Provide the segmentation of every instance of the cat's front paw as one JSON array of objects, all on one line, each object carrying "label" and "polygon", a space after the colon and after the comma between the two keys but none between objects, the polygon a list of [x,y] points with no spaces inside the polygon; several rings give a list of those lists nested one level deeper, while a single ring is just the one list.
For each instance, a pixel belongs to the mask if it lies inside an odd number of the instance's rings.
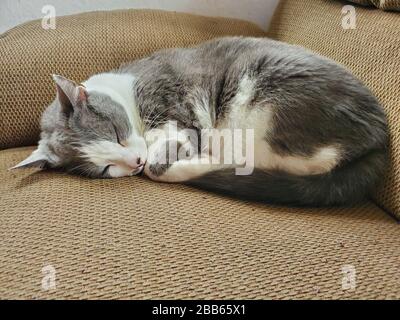
[{"label": "cat's front paw", "polygon": [[150,179],[158,181],[163,181],[162,177],[167,171],[171,166],[171,165],[180,160],[184,160],[192,157],[194,153],[193,147],[190,144],[181,142],[176,140],[165,140],[163,141],[159,141],[153,144],[149,148],[147,162],[144,171],[145,175],[149,177]]},{"label": "cat's front paw", "polygon": [[157,181],[161,181],[162,179],[161,177],[164,175],[170,166],[169,164],[162,164],[156,163],[158,164],[153,164],[147,163],[144,169],[144,174],[152,180]]}]

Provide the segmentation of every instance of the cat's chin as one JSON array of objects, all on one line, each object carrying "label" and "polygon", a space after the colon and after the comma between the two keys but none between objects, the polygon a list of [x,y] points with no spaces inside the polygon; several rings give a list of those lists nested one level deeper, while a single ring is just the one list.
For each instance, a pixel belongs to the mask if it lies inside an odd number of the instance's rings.
[{"label": "cat's chin", "polygon": [[144,172],[144,166],[141,166],[141,167],[135,170],[129,174],[129,176],[133,176],[140,175]]},{"label": "cat's chin", "polygon": [[120,168],[116,166],[113,166],[109,169],[108,174],[108,178],[116,178],[129,177],[139,175],[143,173],[144,169],[144,165],[142,165],[131,171],[130,172],[125,169]]}]

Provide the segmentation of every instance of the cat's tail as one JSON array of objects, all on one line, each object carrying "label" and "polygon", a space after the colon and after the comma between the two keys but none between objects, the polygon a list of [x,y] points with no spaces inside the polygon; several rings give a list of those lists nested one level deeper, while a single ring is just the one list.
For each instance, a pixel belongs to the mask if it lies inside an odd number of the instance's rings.
[{"label": "cat's tail", "polygon": [[354,204],[366,198],[377,186],[379,181],[383,179],[387,165],[387,155],[385,150],[375,150],[347,164],[340,166],[325,174],[302,176],[293,175],[279,171],[266,171],[255,169],[251,175],[235,175],[235,169],[225,169],[211,172],[187,182],[187,184],[201,188],[244,199],[260,201],[270,203],[300,206],[326,206]]}]

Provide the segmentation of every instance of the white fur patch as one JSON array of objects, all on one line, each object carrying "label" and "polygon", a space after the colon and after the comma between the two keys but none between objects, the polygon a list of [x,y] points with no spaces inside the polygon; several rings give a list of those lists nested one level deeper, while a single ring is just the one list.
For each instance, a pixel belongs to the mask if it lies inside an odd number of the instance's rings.
[{"label": "white fur patch", "polygon": [[[246,75],[240,81],[238,90],[236,94],[232,100],[230,104],[230,110],[226,120],[225,127],[236,129],[243,128],[243,121],[246,119],[249,112],[248,105],[253,97],[254,91],[255,82]],[[250,124],[249,128],[253,128]]]},{"label": "white fur patch", "polygon": [[123,106],[127,114],[129,120],[137,136],[142,131],[142,123],[133,92],[135,77],[129,74],[105,73],[98,74],[91,77],[83,83],[89,93],[92,91],[96,91],[109,96],[113,100]]},{"label": "white fur patch", "polygon": [[326,173],[332,170],[338,163],[340,159],[340,153],[337,147],[333,146],[329,146],[321,148],[310,157],[298,156],[281,156],[274,153],[269,148],[269,154],[262,162],[262,167],[269,169],[279,169],[295,175],[309,175]]},{"label": "white fur patch", "polygon": [[210,110],[208,93],[204,90],[198,87],[194,92],[189,99],[194,107],[193,110],[197,117],[200,125],[203,128],[207,128],[212,129],[215,123],[215,112],[214,107]]}]

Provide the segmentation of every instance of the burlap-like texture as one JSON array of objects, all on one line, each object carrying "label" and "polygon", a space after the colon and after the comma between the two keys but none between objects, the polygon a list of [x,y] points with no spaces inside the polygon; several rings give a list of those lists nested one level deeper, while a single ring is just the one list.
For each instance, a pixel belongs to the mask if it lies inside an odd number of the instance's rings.
[{"label": "burlap-like texture", "polygon": [[380,9],[385,10],[396,10],[396,11],[400,10],[400,0],[348,0],[350,1],[354,3],[355,3],[368,6],[374,6]]},{"label": "burlap-like texture", "polygon": [[[267,298],[278,299],[301,298],[400,299],[400,230],[397,223],[372,203],[350,209],[297,209],[267,206],[225,198],[179,185],[172,185],[151,182],[142,177],[117,179],[93,180],[51,172],[36,173],[31,170],[8,172],[6,168],[26,157],[33,148],[0,150],[0,298],[65,298],[69,299],[132,298],[181,298],[185,299],[216,298]],[[55,270],[56,289],[47,291],[42,288],[42,278]]]},{"label": "burlap-like texture", "polygon": [[37,143],[39,132],[39,120],[42,112],[55,96],[55,90],[51,74],[61,74],[78,82],[82,81],[90,75],[118,67],[121,63],[140,58],[162,48],[190,46],[216,37],[233,35],[256,36],[265,36],[264,32],[252,23],[233,19],[219,18],[209,18],[188,14],[151,10],[118,10],[103,12],[93,12],[56,18],[56,30],[42,28],[40,19],[17,27],[0,36],[0,149]]},{"label": "burlap-like texture", "polygon": [[388,118],[391,137],[391,164],[385,182],[375,197],[378,204],[382,206],[388,211],[400,217],[400,117],[400,14],[396,12],[387,12],[361,7],[356,7],[356,29],[342,29],[342,15],[341,10],[344,2],[325,0],[305,0],[301,1],[283,0],[279,4],[269,31],[269,36],[279,40],[303,46],[333,59],[347,67],[371,89],[386,110]]},{"label": "burlap-like texture", "polygon": [[[36,172],[32,170],[6,171],[24,158],[34,149],[30,148],[0,150],[0,298],[65,298],[70,299],[143,298],[270,298],[274,299],[305,298],[331,298],[400,299],[400,231],[397,223],[372,203],[349,209],[298,209],[268,206],[230,199],[184,186],[155,183],[141,177],[104,180],[92,180],[55,172]],[[42,30],[38,22],[31,22],[8,32],[0,38],[1,71],[0,76],[0,148],[33,143],[37,141],[40,112],[53,97],[50,73],[60,73],[79,81],[91,74],[112,68],[121,62],[145,55],[161,47],[190,45],[216,36],[240,34],[262,36],[263,32],[251,24],[229,19],[209,18],[155,11],[127,11],[85,14],[57,19],[57,30]],[[55,288],[51,289],[51,276],[55,272]]]}]

